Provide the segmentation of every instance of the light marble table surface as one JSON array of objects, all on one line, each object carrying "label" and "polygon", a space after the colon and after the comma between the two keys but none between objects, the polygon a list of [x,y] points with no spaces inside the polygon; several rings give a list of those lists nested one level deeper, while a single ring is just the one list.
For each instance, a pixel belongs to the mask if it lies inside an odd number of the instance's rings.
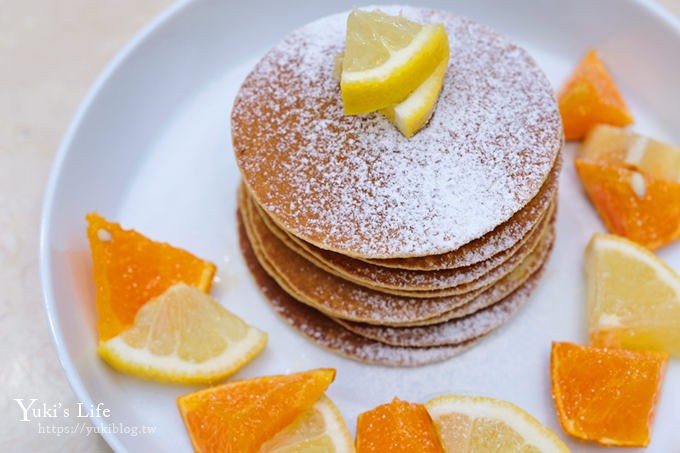
[{"label": "light marble table surface", "polygon": [[[0,361],[1,400],[0,451],[105,451],[109,448],[98,435],[87,436],[80,434],[60,435],[40,432],[36,422],[21,422],[22,412],[15,399],[35,399],[50,404],[62,403],[62,407],[75,407],[76,401],[57,359],[49,332],[41,296],[38,272],[38,230],[43,192],[50,165],[60,139],[79,103],[99,73],[119,49],[149,20],[170,4],[171,0],[0,0],[0,232]],[[680,17],[680,0],[660,0],[661,4]]]}]

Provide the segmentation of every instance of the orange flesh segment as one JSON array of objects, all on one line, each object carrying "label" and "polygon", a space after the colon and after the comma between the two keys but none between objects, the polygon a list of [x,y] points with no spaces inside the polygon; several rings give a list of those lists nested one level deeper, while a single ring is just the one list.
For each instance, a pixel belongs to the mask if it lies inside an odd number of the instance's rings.
[{"label": "orange flesh segment", "polygon": [[648,174],[623,166],[601,162],[582,160],[576,160],[576,168],[588,196],[609,231],[627,238],[653,250],[680,238],[680,184],[656,178]]},{"label": "orange flesh segment", "polygon": [[572,73],[558,95],[558,103],[563,122],[566,140],[578,140],[584,137],[590,128],[597,124],[608,124],[616,126],[623,126],[633,123],[633,119],[624,100],[609,73],[598,57],[595,51],[591,50],[585,56]]},{"label": "orange flesh segment", "polygon": [[335,377],[335,369],[318,369],[287,375],[270,376],[232,382],[179,397],[176,402],[196,452],[255,452],[268,440],[294,421],[301,414],[311,408],[322,395]]},{"label": "orange flesh segment", "polygon": [[650,137],[635,133],[619,127],[604,125],[597,125],[590,130],[580,146],[577,156],[580,160],[600,161],[632,167],[656,178],[677,182],[680,178],[680,147],[674,146],[660,142]]},{"label": "orange flesh segment", "polygon": [[603,445],[635,447],[645,447],[649,444],[656,407],[660,394],[667,363],[668,355],[664,353],[631,351],[623,349],[611,349],[556,342],[552,345],[551,366],[552,392],[561,425],[566,433],[579,439],[593,441]]},{"label": "orange flesh segment", "polygon": [[405,402],[396,398],[390,403],[379,406],[372,410],[359,415],[357,423],[357,433],[356,444],[358,453],[369,452],[443,452],[441,445],[431,418],[424,405]]},{"label": "orange flesh segment", "polygon": [[188,252],[165,243],[155,242],[135,231],[122,229],[119,224],[108,221],[96,213],[86,215],[88,223],[87,233],[89,240],[93,263],[98,317],[98,328],[100,341],[105,341],[117,335],[133,324],[134,318],[139,308],[151,299],[161,294],[174,284],[182,282],[206,292],[210,290],[216,268],[214,264],[196,257]]}]

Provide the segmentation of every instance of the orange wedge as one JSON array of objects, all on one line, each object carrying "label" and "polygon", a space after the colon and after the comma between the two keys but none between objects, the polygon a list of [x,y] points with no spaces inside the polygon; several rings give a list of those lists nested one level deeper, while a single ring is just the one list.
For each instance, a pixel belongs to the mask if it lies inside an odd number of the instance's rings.
[{"label": "orange wedge", "polygon": [[593,161],[602,161],[629,167],[648,174],[656,178],[676,182],[680,180],[680,147],[661,142],[647,136],[630,131],[624,128],[601,124],[594,127],[589,131],[579,148],[577,158]]},{"label": "orange wedge", "polygon": [[391,403],[382,405],[359,415],[357,425],[356,445],[358,453],[367,452],[402,452],[406,453],[433,452],[443,452],[432,420],[424,405],[406,402],[395,398]]},{"label": "orange wedge", "polygon": [[612,232],[630,239],[652,249],[656,249],[680,237],[680,182],[680,148],[657,141],[651,138],[616,127],[605,125],[598,125],[590,130],[580,147],[576,163],[577,170],[586,191],[608,229]]},{"label": "orange wedge", "polygon": [[600,161],[576,160],[576,168],[587,194],[609,231],[634,241],[650,249],[658,248],[680,238],[680,184],[654,177],[648,174],[623,166]]},{"label": "orange wedge", "polygon": [[590,128],[600,123],[618,126],[623,126],[633,123],[633,119],[625,102],[611,76],[597,55],[595,51],[591,50],[585,56],[570,76],[558,95],[558,103],[564,126],[565,138],[569,140],[578,140],[584,137]]},{"label": "orange wedge", "polygon": [[611,446],[644,447],[649,444],[656,405],[660,394],[667,363],[667,354],[654,352],[640,352],[621,349],[609,349],[565,343],[553,343],[551,358],[551,373],[553,397],[561,425],[566,433],[577,438]]},{"label": "orange wedge", "polygon": [[198,452],[255,452],[266,442],[293,422],[302,414],[310,409],[319,400],[335,377],[335,369],[318,369],[286,375],[270,376],[232,382],[179,397],[177,403],[194,448]]},{"label": "orange wedge", "polygon": [[216,268],[214,264],[196,257],[188,252],[165,243],[155,242],[133,230],[123,230],[119,224],[108,221],[96,213],[91,213],[86,216],[88,223],[87,234],[89,239],[93,263],[98,317],[98,326],[100,341],[105,341],[117,335],[133,324],[135,316],[142,305],[151,299],[161,294],[176,283],[182,282],[206,292],[210,289]]}]

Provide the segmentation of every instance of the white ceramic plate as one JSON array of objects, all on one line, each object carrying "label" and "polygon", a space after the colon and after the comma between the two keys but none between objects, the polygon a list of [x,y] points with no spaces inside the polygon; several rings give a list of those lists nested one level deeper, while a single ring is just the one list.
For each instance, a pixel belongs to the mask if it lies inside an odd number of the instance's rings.
[{"label": "white ceramic plate", "polygon": [[[581,190],[572,166],[573,147],[568,145],[560,195],[557,243],[547,274],[535,296],[508,324],[463,355],[442,363],[410,370],[361,364],[324,351],[295,333],[274,315],[251,281],[238,250],[235,222],[235,193],[239,177],[231,149],[229,116],[234,96],[244,76],[266,50],[294,28],[321,16],[353,7],[352,3],[307,1],[283,2],[239,2],[195,1],[176,4],[144,29],[111,63],[87,96],[66,134],[54,164],[45,199],[41,236],[41,271],[45,302],[58,354],[77,397],[85,403],[104,403],[112,415],[93,421],[101,426],[120,423],[125,427],[156,426],[154,435],[103,434],[111,446],[118,451],[190,451],[190,444],[175,405],[175,398],[194,389],[141,381],[112,371],[96,357],[95,297],[84,215],[93,210],[158,240],[167,241],[216,262],[221,280],[212,293],[237,314],[271,334],[267,350],[235,377],[240,378],[332,366],[339,372],[329,391],[353,431],[357,414],[395,397],[420,402],[443,393],[485,395],[515,402],[554,430],[577,451],[598,451],[597,447],[570,441],[560,429],[550,395],[549,356],[551,340],[586,342],[581,254],[591,234],[603,228]],[[676,87],[680,70],[680,24],[651,3],[619,0],[576,0],[564,2],[533,0],[472,2],[444,0],[427,2],[427,6],[445,8],[484,22],[507,34],[529,49],[557,88],[588,48],[597,48],[620,85],[638,121],[634,129],[680,144],[680,90]],[[647,451],[663,452],[678,451],[680,433],[680,363],[676,358],[670,364],[659,408],[652,444]],[[680,270],[680,243],[659,253]]]}]

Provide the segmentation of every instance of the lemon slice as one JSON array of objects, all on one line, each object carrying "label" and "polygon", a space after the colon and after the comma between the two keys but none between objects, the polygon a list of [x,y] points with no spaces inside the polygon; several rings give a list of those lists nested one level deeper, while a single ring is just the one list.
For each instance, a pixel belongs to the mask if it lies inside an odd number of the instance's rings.
[{"label": "lemon slice", "polygon": [[663,351],[680,357],[680,276],[662,261],[646,249],[624,238],[607,234],[595,234],[585,252],[589,330],[592,343],[601,346],[618,346],[627,348]]},{"label": "lemon slice", "polygon": [[423,127],[430,118],[435,108],[441,89],[443,80],[448,64],[448,60],[440,63],[431,76],[422,84],[404,101],[400,104],[382,109],[381,113],[385,115],[402,133],[405,137],[410,137]]},{"label": "lemon slice", "polygon": [[427,80],[440,65],[449,58],[449,46],[446,32],[442,24],[432,24],[422,25],[408,20],[401,16],[390,16],[378,10],[369,12],[354,10],[349,14],[347,24],[346,47],[342,62],[341,85],[345,114],[361,114],[375,111],[401,103],[415,90]]},{"label": "lemon slice", "polygon": [[446,395],[429,400],[425,405],[434,423],[445,452],[473,453],[478,452],[520,452],[524,453],[547,452],[570,452],[568,448],[556,435],[519,407],[507,402],[489,398],[453,395]]},{"label": "lemon slice", "polygon": [[336,452],[338,453],[355,451],[353,439],[340,412],[333,402],[324,395],[308,410],[302,414],[292,423],[264,444],[259,451],[270,453]]},{"label": "lemon slice", "polygon": [[197,384],[214,382],[225,378],[236,372],[261,352],[267,341],[267,334],[249,325],[198,289],[178,283],[144,305],[136,314],[133,325],[115,337],[99,344],[98,351],[101,357],[113,367],[120,371],[146,379],[187,384]]}]

